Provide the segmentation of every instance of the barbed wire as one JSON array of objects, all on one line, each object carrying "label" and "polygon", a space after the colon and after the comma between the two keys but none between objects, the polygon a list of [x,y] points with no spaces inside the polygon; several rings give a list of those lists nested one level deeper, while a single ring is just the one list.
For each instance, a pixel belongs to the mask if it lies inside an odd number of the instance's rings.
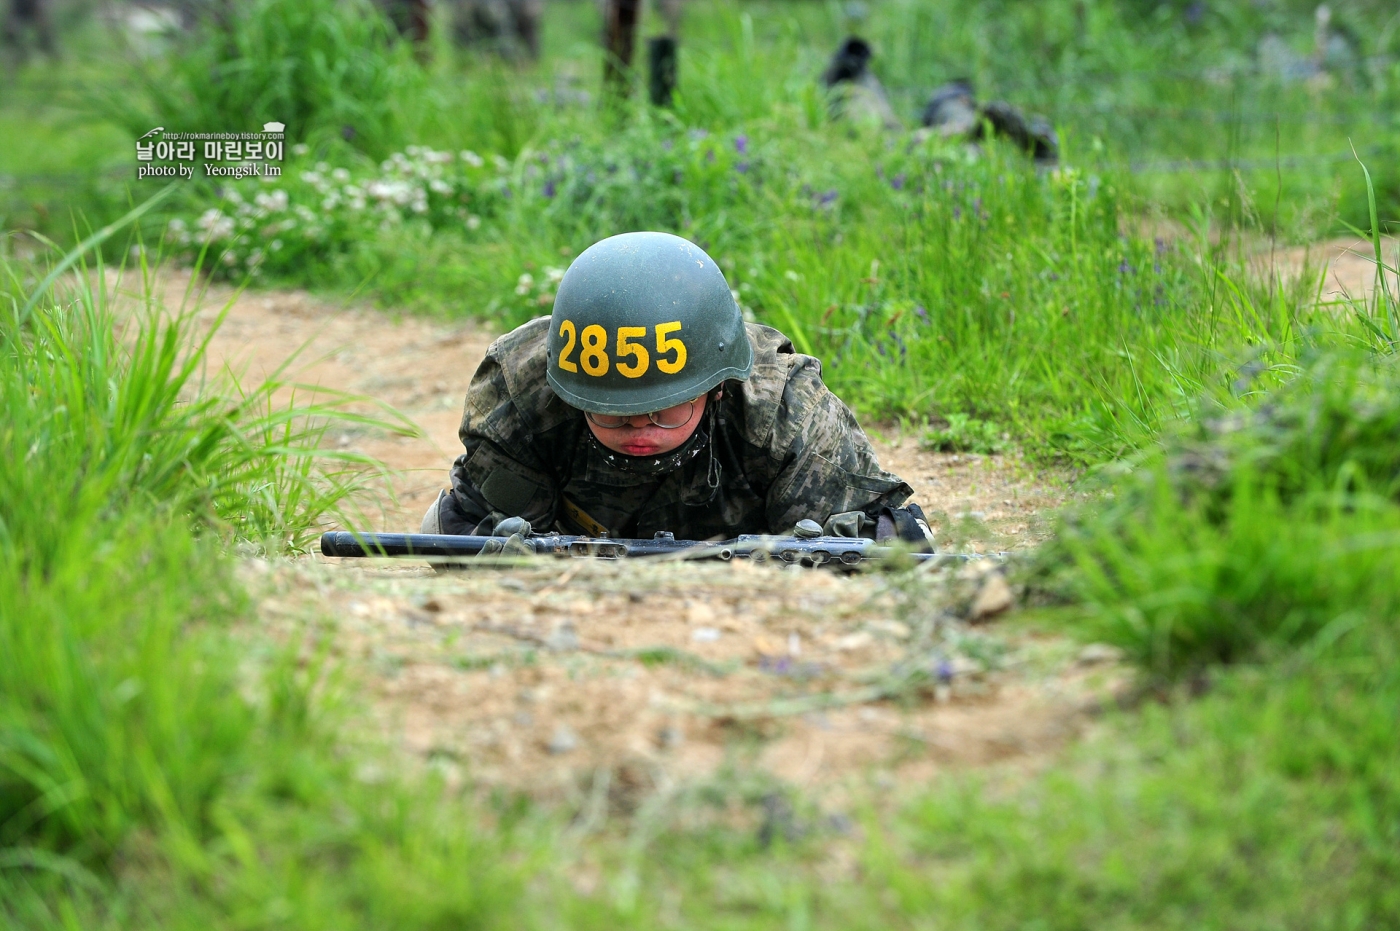
[{"label": "barbed wire", "polygon": [[1330,153],[1312,154],[1281,155],[1270,158],[1174,159],[1132,161],[1128,162],[1128,170],[1135,174],[1164,173],[1213,173],[1225,171],[1249,171],[1299,168],[1307,165],[1334,163],[1372,156],[1386,151],[1380,146],[1372,146],[1355,153],[1349,149]]},{"label": "barbed wire", "polygon": [[1400,59],[1389,52],[1354,58],[1347,69],[1318,65],[1312,57],[1299,56],[1293,68],[1268,65],[1255,61],[1219,64],[1192,68],[1128,69],[1087,69],[1066,74],[1034,75],[1023,74],[996,80],[998,86],[1023,87],[1064,87],[1088,81],[1139,79],[1161,79],[1198,82],[1219,86],[1228,82],[1253,76],[1264,76],[1272,82],[1287,86],[1305,83],[1308,78],[1324,75],[1336,76],[1340,71],[1359,71],[1372,65],[1389,65],[1399,63]]}]

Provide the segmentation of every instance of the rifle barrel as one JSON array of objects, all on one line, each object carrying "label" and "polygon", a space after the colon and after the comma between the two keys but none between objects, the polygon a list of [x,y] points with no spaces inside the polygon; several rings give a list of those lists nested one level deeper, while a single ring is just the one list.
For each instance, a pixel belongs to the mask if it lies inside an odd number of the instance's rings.
[{"label": "rifle barrel", "polygon": [[[837,564],[853,566],[867,559],[892,556],[897,550],[864,538],[824,537],[809,538],[761,535],[742,535],[726,542],[679,540],[664,532],[651,539],[593,538],[552,533],[531,535],[522,539],[539,556],[615,558],[670,556],[685,558],[748,558],[754,561],[772,560],[807,565]],[[502,542],[500,537],[460,535],[408,534],[333,531],[322,534],[321,553],[329,557],[414,557],[432,560],[459,560],[479,555],[491,541]],[[961,561],[984,558],[1004,558],[1005,554],[947,554],[909,553],[917,561]]]}]

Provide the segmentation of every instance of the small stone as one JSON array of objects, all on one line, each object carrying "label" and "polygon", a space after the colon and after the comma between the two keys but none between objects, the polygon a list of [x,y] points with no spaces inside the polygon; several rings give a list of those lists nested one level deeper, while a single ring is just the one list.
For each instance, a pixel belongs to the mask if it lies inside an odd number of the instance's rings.
[{"label": "small stone", "polygon": [[577,649],[581,645],[576,630],[571,622],[565,621],[558,625],[545,640],[545,646],[550,650],[559,652]]},{"label": "small stone", "polygon": [[692,631],[691,637],[692,641],[699,643],[708,643],[718,641],[721,636],[721,631],[715,628],[709,627],[698,627]]},{"label": "small stone", "polygon": [[771,639],[760,634],[753,639],[753,645],[755,652],[762,656],[777,656],[781,651],[778,645],[774,643]]},{"label": "small stone", "polygon": [[844,651],[858,650],[870,644],[873,639],[871,634],[865,630],[845,635],[837,639],[834,644],[837,650]]},{"label": "small stone", "polygon": [[1093,643],[1085,646],[1078,654],[1077,661],[1083,665],[1092,665],[1103,663],[1117,662],[1123,659],[1123,650],[1108,644],[1098,643]]},{"label": "small stone", "polygon": [[579,744],[579,738],[566,724],[559,724],[555,729],[546,747],[549,753],[556,755],[566,754],[576,749]]},{"label": "small stone", "polygon": [[1001,573],[993,573],[988,575],[972,604],[970,612],[970,619],[976,621],[990,618],[1006,611],[1012,607],[1014,600],[1010,587]]},{"label": "small stone", "polygon": [[911,628],[906,624],[897,620],[878,619],[873,621],[867,622],[866,627],[873,632],[884,634],[900,639],[907,639],[911,634]]},{"label": "small stone", "polygon": [[658,732],[657,739],[658,744],[662,749],[671,750],[680,746],[684,741],[684,734],[680,729],[672,726],[665,726]]}]

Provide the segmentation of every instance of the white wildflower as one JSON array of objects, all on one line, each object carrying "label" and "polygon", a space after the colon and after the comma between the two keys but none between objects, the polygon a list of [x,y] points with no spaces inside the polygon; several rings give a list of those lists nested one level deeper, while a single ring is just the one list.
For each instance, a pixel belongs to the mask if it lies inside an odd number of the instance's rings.
[{"label": "white wildflower", "polygon": [[339,204],[339,197],[333,194],[322,200],[321,205],[323,211],[329,212],[335,209]]},{"label": "white wildflower", "polygon": [[306,171],[301,173],[301,179],[306,183],[313,185],[320,185],[323,181],[323,177],[319,172],[313,171]]},{"label": "white wildflower", "polygon": [[301,143],[293,145],[290,150],[293,155],[298,156],[304,156],[310,153],[310,148],[307,144]]},{"label": "white wildflower", "polygon": [[330,171],[330,165],[324,161],[320,161],[316,163],[315,167],[317,171],[324,174]]},{"label": "white wildflower", "polygon": [[367,194],[384,204],[391,203],[405,205],[418,198],[419,189],[404,181],[393,180],[385,181],[371,181],[366,187]]},{"label": "white wildflower", "polygon": [[428,206],[425,201],[418,200],[413,202],[411,205],[411,209],[416,213],[422,214],[427,212]]},{"label": "white wildflower", "polygon": [[469,230],[476,231],[481,225],[481,218],[474,214],[470,214],[466,220],[466,225]]},{"label": "white wildflower", "polygon": [[309,223],[314,221],[316,217],[315,213],[308,207],[302,204],[297,204],[292,209],[297,216],[304,221]]},{"label": "white wildflower", "polygon": [[546,267],[545,272],[548,279],[551,284],[556,285],[561,281],[564,276],[564,270],[556,267]]},{"label": "white wildflower", "polygon": [[350,172],[346,169],[342,167],[338,167],[331,172],[331,177],[337,182],[344,183],[350,180]]},{"label": "white wildflower", "polygon": [[202,214],[197,223],[198,227],[205,233],[205,241],[210,242],[231,237],[235,231],[235,222],[232,218],[225,216],[219,209],[211,209]]},{"label": "white wildflower", "polygon": [[225,251],[220,258],[224,265],[234,265],[237,261],[237,255],[232,251]]},{"label": "white wildflower", "polygon": [[444,195],[450,194],[452,190],[452,186],[447,182],[440,179],[434,179],[429,182],[429,187],[436,193]]},{"label": "white wildflower", "polygon": [[286,191],[281,189],[270,192],[262,192],[256,195],[255,203],[258,208],[267,212],[282,212],[288,208],[289,200]]},{"label": "white wildflower", "polygon": [[273,239],[269,245],[269,249],[273,252],[280,251],[284,245],[281,239]]},{"label": "white wildflower", "polygon": [[260,249],[254,249],[249,254],[247,258],[247,264],[251,267],[255,267],[261,264],[264,259],[264,252]]},{"label": "white wildflower", "polygon": [[519,277],[515,291],[516,295],[523,296],[529,293],[533,286],[534,282],[533,276],[528,273],[522,273]]},{"label": "white wildflower", "polygon": [[481,168],[484,164],[484,160],[476,153],[470,150],[464,150],[459,153],[459,159],[474,168]]},{"label": "white wildflower", "polygon": [[502,172],[508,171],[510,167],[510,162],[499,154],[493,154],[492,159],[493,163],[498,170]]}]

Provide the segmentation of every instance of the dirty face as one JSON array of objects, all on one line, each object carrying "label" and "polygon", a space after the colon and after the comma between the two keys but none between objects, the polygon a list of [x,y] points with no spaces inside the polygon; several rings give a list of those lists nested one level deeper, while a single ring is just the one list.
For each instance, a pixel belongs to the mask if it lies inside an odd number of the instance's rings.
[{"label": "dirty face", "polygon": [[705,394],[695,399],[660,411],[628,417],[609,417],[588,413],[585,418],[592,433],[605,448],[629,456],[652,457],[666,454],[678,448],[691,438],[700,424],[708,399]]}]

